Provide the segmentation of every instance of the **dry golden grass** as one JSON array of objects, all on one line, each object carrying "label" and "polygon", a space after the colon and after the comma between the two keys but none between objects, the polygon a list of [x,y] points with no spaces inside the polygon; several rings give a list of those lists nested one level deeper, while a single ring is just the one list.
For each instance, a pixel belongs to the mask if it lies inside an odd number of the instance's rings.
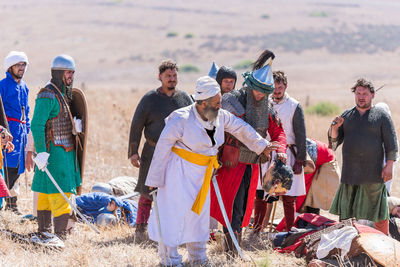
[{"label": "dry golden grass", "polygon": [[[180,65],[193,64],[201,69],[199,73],[179,74],[179,87],[189,92],[193,92],[194,82],[198,77],[207,73],[212,61],[216,60],[219,65],[234,65],[245,59],[255,59],[262,49],[269,48],[275,52],[274,70],[283,69],[289,76],[289,93],[302,103],[329,100],[339,105],[343,110],[353,105],[352,96],[348,89],[359,76],[371,77],[376,85],[389,84],[386,88],[377,94],[377,101],[386,101],[392,109],[395,125],[399,125],[400,108],[397,104],[400,81],[398,76],[400,48],[397,42],[400,25],[397,6],[389,1],[384,1],[378,6],[374,1],[345,5],[333,4],[328,1],[287,1],[273,4],[254,0],[250,5],[245,1],[187,1],[183,2],[111,0],[97,1],[87,0],[75,1],[25,0],[20,1],[4,1],[1,11],[3,40],[0,44],[0,54],[4,56],[11,50],[21,50],[27,53],[31,64],[24,78],[31,90],[30,102],[33,107],[36,92],[49,77],[49,65],[54,56],[61,53],[71,54],[77,62],[76,87],[85,83],[89,110],[89,133],[83,192],[88,192],[94,182],[107,181],[116,176],[125,175],[136,176],[139,171],[130,165],[127,159],[127,147],[130,122],[138,101],[145,92],[157,85],[157,66],[161,60],[170,57],[178,61]],[[69,238],[63,251],[41,250],[28,245],[18,244],[0,233],[0,266],[154,266],[158,264],[157,248],[153,245],[137,245],[133,243],[134,229],[124,226],[103,230],[101,235],[94,234],[86,225],[78,225],[75,232]],[[268,241],[250,236],[246,231],[243,251],[261,266],[305,266],[305,260],[274,252]],[[314,116],[306,116],[307,136],[326,142],[326,134],[331,118]],[[9,229],[19,233],[35,232],[37,226],[33,223],[20,223],[19,218],[8,212],[1,211],[0,216],[0,229]],[[252,266],[254,262],[227,261],[218,244],[209,244],[208,253],[212,266]],[[31,191],[26,189],[23,176],[19,205],[24,213],[32,213]],[[353,34],[366,33],[374,38],[360,42],[350,37],[346,46],[338,46],[342,37],[347,38]],[[360,44],[376,47],[383,38],[385,44],[394,48],[367,52]],[[309,17],[310,12],[327,12],[328,18]],[[395,180],[392,186],[393,195],[399,195],[400,184]],[[174,38],[165,38],[167,32],[177,32],[178,36]],[[276,217],[283,217],[282,207],[279,203]],[[313,46],[313,40],[323,40],[323,45]],[[182,37],[189,32],[196,37],[189,39]],[[243,81],[238,69],[238,88]],[[331,52],[332,46],[347,50]],[[335,153],[341,162],[340,149]],[[268,20],[261,18],[265,13],[269,16]],[[337,218],[324,211],[325,216]],[[26,174],[30,183],[32,174]],[[400,175],[396,169],[395,178]],[[361,51],[352,53],[355,48]],[[340,39],[334,34],[338,31]],[[186,249],[180,248],[182,254]]]},{"label": "dry golden grass", "polygon": [[[120,226],[110,229],[101,229],[101,235],[95,234],[88,226],[79,224],[74,232],[65,243],[66,248],[60,251],[45,250],[28,245],[16,243],[3,234],[0,234],[0,266],[123,266],[156,266],[159,262],[156,245],[152,244],[138,245],[134,243],[134,229],[126,226]],[[127,159],[127,147],[130,123],[137,103],[144,92],[127,91],[122,94],[114,94],[114,87],[107,91],[88,88],[86,92],[90,116],[86,171],[84,181],[83,192],[89,192],[93,183],[100,181],[107,181],[116,176],[124,175],[137,176],[137,170],[130,165]],[[265,238],[258,238],[251,235],[251,229],[246,229],[244,235],[244,254],[254,260],[245,263],[238,260],[227,260],[222,251],[221,244],[208,244],[208,253],[212,266],[265,266],[306,266],[305,259],[297,259],[294,255],[280,254],[272,250],[270,242]],[[11,213],[2,211],[0,215],[0,229],[9,229],[21,234],[36,231],[37,225],[31,222],[21,223],[18,217]],[[306,119],[308,136],[321,140],[326,142],[326,130],[331,118],[306,115]],[[24,176],[22,174],[21,185],[20,207],[24,213],[32,213],[31,191],[25,189]],[[398,195],[399,189],[397,181],[393,184],[393,193]],[[277,217],[282,217],[283,213],[281,204],[278,204]],[[187,261],[186,251],[182,246],[179,250]],[[397,111],[394,115],[396,126],[398,123]],[[327,212],[323,212],[324,215],[336,218]],[[340,151],[335,154],[340,157]],[[32,173],[26,176],[31,177]],[[396,176],[400,175],[396,171]]]}]

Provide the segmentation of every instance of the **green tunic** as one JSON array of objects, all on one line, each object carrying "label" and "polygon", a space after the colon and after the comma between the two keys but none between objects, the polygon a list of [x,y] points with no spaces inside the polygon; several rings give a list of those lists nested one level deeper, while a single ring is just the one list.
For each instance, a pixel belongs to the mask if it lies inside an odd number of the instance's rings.
[{"label": "green tunic", "polygon": [[[47,121],[57,116],[60,112],[60,105],[56,97],[48,94],[44,97],[38,97],[36,100],[35,108],[31,124],[31,128],[37,153],[44,152],[50,153],[47,168],[63,191],[64,192],[70,192],[76,195],[76,187],[81,186],[81,179],[79,165],[77,161],[75,150],[68,152],[61,146],[55,146],[51,141],[50,143],[49,152],[46,148],[45,135],[45,126]],[[36,166],[32,186],[32,191],[49,194],[54,193],[59,193],[56,188],[48,177],[46,173],[39,170]]]}]

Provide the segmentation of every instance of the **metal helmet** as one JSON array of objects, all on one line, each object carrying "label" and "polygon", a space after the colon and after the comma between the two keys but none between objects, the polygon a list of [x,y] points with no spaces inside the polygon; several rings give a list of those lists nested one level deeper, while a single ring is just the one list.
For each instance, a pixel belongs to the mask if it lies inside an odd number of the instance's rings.
[{"label": "metal helmet", "polygon": [[100,226],[106,226],[115,225],[118,223],[118,219],[113,214],[107,213],[102,213],[98,215],[96,219],[96,224]]},{"label": "metal helmet", "polygon": [[52,63],[51,69],[54,70],[70,70],[75,71],[75,64],[74,60],[71,56],[67,55],[60,55],[55,57]]}]

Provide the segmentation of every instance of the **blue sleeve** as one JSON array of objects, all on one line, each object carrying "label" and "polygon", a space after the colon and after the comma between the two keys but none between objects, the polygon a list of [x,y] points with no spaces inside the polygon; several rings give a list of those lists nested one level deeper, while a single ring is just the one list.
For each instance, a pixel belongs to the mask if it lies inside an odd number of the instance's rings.
[{"label": "blue sleeve", "polygon": [[30,123],[29,114],[30,110],[29,101],[29,90],[27,86],[26,87],[26,104],[25,115],[26,121],[27,133],[31,132],[30,131]]}]

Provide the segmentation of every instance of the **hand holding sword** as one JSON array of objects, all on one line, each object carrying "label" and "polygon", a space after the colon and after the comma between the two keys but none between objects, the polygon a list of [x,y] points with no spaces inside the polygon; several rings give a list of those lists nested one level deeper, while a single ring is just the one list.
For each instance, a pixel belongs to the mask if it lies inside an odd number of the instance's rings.
[{"label": "hand holding sword", "polygon": [[98,234],[100,234],[100,233],[97,228],[86,219],[86,218],[77,208],[65,194],[55,180],[47,168],[48,160],[50,154],[46,152],[41,152],[37,154],[33,152],[33,158],[32,158],[39,170],[46,172],[46,173],[48,177],[59,192],[68,203],[71,207],[82,219],[90,228]]}]

